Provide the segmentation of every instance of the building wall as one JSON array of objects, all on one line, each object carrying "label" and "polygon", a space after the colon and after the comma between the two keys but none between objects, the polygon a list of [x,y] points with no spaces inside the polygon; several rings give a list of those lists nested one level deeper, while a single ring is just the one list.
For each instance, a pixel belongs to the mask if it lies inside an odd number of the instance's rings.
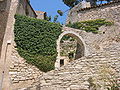
[{"label": "building wall", "polygon": [[10,4],[11,0],[2,0],[4,1],[0,1],[0,56],[1,54],[2,43],[4,36],[5,30],[7,22],[9,11]]},{"label": "building wall", "polygon": [[120,23],[120,1],[118,2],[114,3],[116,2],[110,4],[96,7],[93,7],[81,9],[81,6],[80,8],[79,4],[70,10],[68,15],[66,23],[73,22],[71,23],[75,22],[88,20],[95,19],[101,19],[99,18],[106,19],[112,21],[114,21],[116,24]]},{"label": "building wall", "polygon": [[[5,30],[7,22],[9,12],[11,1],[12,0],[2,0],[4,1],[0,1],[0,55],[1,53],[2,44],[5,32]],[[19,3],[17,9],[16,14],[24,15],[36,18],[37,16],[35,12],[29,3],[28,0],[19,0]]]},{"label": "building wall", "polygon": [[32,17],[36,18],[37,16],[35,12],[28,1],[29,0],[19,0],[19,3],[16,14],[18,14]]},{"label": "building wall", "polygon": [[37,19],[46,19],[46,15],[47,17],[46,12],[39,11],[35,11],[37,15]]},{"label": "building wall", "polygon": [[[35,79],[36,78],[37,78],[36,74],[40,76],[39,71],[36,67],[32,68],[32,67],[33,66],[26,63],[25,64],[25,60],[21,59],[23,60],[19,59],[21,58],[17,53],[17,52],[14,48],[14,26],[15,20],[14,16],[16,13],[16,11],[18,15],[19,14],[28,16],[36,18],[36,15],[34,11],[30,5],[27,1],[28,0],[4,0],[2,1],[0,0],[0,48],[1,52],[0,65],[0,90],[13,90],[17,88],[27,86],[31,84]],[[23,71],[24,72],[20,72],[21,68],[25,69]],[[28,72],[28,75],[24,74],[27,72]],[[15,65],[19,63],[19,65],[17,66]],[[15,68],[10,68],[13,66]],[[33,71],[30,71],[31,68]],[[27,8],[27,9],[25,8],[26,6]],[[27,13],[25,12],[28,11]],[[32,73],[31,75],[30,72]],[[24,65],[23,63],[24,62]],[[25,68],[24,67],[25,65]],[[31,76],[32,75],[32,78]]]}]

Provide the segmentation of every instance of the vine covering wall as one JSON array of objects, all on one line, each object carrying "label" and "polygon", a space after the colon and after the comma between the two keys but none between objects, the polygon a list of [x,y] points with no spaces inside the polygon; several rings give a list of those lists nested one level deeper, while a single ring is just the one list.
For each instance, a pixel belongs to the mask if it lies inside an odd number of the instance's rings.
[{"label": "vine covering wall", "polygon": [[37,67],[41,70],[45,72],[49,71],[53,69],[54,69],[54,65],[56,58],[57,54],[56,45],[56,41],[61,33],[61,25],[59,24],[54,23],[43,20],[39,20],[37,19],[24,16],[19,15],[15,15],[15,19],[16,19],[14,31],[15,35],[15,41],[17,45],[17,49],[19,54],[24,58],[25,58],[27,62],[31,64],[36,66]]},{"label": "vine covering wall", "polygon": [[90,32],[96,33],[100,32],[98,31],[101,26],[105,25],[106,26],[110,26],[114,24],[114,23],[110,21],[106,21],[105,19],[96,19],[92,20],[88,20],[86,21],[76,22],[71,24],[71,23],[66,25],[66,26],[77,29],[84,30],[87,32]]}]

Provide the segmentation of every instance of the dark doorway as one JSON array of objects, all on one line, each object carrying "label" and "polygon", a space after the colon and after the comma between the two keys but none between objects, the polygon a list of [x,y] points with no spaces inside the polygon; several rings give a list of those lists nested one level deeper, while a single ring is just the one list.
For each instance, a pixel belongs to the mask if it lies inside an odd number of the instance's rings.
[{"label": "dark doorway", "polygon": [[64,59],[60,59],[60,67],[64,65]]}]

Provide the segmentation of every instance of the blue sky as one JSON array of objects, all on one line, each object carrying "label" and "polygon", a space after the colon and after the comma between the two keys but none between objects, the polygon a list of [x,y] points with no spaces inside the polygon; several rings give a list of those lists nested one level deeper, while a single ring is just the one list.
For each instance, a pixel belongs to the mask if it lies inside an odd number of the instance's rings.
[{"label": "blue sky", "polygon": [[[57,16],[57,10],[60,10],[65,11],[69,9],[70,8],[66,6],[62,1],[63,0],[30,0],[30,2],[32,6],[34,9],[34,10],[47,12],[48,17],[49,16],[52,16],[53,19],[56,14]],[[59,16],[58,21],[62,22],[60,23],[65,23],[67,13],[66,13],[62,16],[63,17]]]},{"label": "blue sky", "polygon": [[[53,19],[56,14],[57,16],[57,10],[60,10],[65,11],[69,9],[69,7],[65,5],[62,1],[63,0],[30,0],[30,2],[32,6],[34,9],[34,10],[47,12],[48,17],[49,16],[52,16]],[[58,21],[64,24],[66,20],[67,15],[67,11],[62,17],[60,16],[59,15]],[[103,1],[103,3],[106,3],[106,1]],[[100,2],[97,2],[97,4],[100,4]]]}]

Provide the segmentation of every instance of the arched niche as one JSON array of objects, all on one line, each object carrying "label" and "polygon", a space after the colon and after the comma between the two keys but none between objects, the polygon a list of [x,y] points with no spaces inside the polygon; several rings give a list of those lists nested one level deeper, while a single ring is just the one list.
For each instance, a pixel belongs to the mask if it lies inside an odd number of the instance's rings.
[{"label": "arched niche", "polygon": [[77,33],[73,31],[64,31],[59,37],[57,41],[57,54],[58,52],[57,57],[55,64],[55,67],[56,69],[60,67],[60,57],[61,59],[60,52],[60,42],[62,38],[66,35],[70,36],[76,39],[78,44],[77,45],[77,49],[75,59],[77,59],[87,55],[86,45],[82,37]]}]

